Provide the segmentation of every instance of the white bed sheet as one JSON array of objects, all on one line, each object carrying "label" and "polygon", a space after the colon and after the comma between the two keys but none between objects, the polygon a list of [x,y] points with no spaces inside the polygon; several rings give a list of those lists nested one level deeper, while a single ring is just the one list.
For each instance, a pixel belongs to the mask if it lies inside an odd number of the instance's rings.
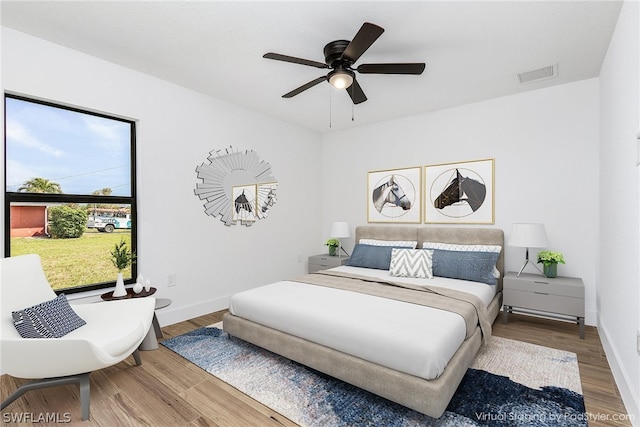
[{"label": "white bed sheet", "polygon": [[[464,320],[460,315],[442,310],[359,293],[289,281],[282,281],[235,294],[231,297],[229,310],[232,314],[269,327],[393,369],[426,379],[436,379],[444,370],[448,362],[465,338],[466,328]],[[347,267],[356,274],[378,274],[376,270]],[[336,270],[345,271],[343,266]]]}]

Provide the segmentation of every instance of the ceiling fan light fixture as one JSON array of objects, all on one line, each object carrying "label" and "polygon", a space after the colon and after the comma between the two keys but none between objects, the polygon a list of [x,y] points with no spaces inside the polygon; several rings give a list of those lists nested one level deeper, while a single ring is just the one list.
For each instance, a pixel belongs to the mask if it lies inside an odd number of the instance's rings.
[{"label": "ceiling fan light fixture", "polygon": [[342,69],[338,69],[329,73],[329,83],[337,89],[343,89],[347,88],[351,86],[354,80],[353,72],[346,70]]}]

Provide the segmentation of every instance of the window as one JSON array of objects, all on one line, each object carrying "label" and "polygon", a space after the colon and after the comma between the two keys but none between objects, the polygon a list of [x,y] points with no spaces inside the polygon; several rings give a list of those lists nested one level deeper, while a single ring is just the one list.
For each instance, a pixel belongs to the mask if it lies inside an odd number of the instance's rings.
[{"label": "window", "polygon": [[[135,122],[79,109],[7,94],[5,98],[5,225],[5,256],[15,256],[28,253],[40,254],[46,276],[55,292],[71,293],[114,286],[117,271],[111,260],[110,252],[123,238],[131,250],[136,251]],[[135,264],[123,272],[126,282],[131,283],[138,273]]]}]

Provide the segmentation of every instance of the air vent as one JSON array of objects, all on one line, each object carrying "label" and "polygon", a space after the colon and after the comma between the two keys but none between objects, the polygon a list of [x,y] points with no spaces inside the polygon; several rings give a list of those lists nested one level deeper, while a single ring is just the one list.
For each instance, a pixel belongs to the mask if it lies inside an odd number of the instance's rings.
[{"label": "air vent", "polygon": [[557,71],[558,67],[557,64],[556,64],[530,71],[519,73],[518,76],[520,83],[525,84],[557,77]]}]

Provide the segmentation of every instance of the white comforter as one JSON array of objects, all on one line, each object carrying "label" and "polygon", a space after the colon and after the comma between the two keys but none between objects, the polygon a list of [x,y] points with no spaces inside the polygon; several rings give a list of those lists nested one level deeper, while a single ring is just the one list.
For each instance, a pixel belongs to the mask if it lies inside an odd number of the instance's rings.
[{"label": "white comforter", "polygon": [[[426,379],[435,379],[442,373],[450,359],[464,340],[466,329],[464,319],[457,314],[437,309],[359,293],[289,281],[281,281],[233,295],[230,301],[230,312],[237,316],[390,368]],[[488,285],[451,279],[436,278],[432,279],[402,279],[412,283],[448,287],[473,293],[487,303],[493,298],[494,288]],[[387,271],[348,267],[339,267],[335,270],[362,275],[390,278]]]}]

